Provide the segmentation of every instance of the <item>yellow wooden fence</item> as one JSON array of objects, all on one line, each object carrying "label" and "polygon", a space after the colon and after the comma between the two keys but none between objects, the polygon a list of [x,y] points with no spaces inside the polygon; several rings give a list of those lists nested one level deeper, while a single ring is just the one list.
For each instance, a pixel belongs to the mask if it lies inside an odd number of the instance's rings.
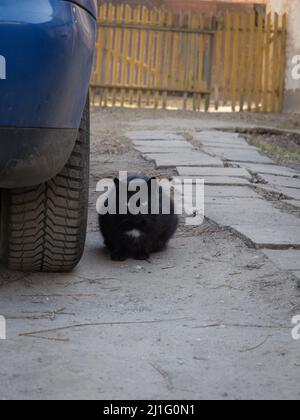
[{"label": "yellow wooden fence", "polygon": [[111,4],[103,4],[99,10],[97,47],[91,89],[91,98],[93,106],[116,106],[147,107],[192,110],[216,110],[280,112],[282,107],[286,63],[285,59],[287,16],[269,15],[260,15],[253,13],[229,13],[211,18],[203,15],[190,12],[172,13],[163,9],[149,9],[145,7],[115,6]]}]

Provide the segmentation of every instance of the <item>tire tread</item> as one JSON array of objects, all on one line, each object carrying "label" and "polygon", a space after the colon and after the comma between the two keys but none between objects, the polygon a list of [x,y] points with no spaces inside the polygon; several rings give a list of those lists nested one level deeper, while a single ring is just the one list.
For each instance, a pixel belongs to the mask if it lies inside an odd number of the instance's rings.
[{"label": "tire tread", "polygon": [[89,168],[89,107],[87,102],[77,140],[72,154],[68,162],[60,174],[46,183],[33,187],[8,191],[5,222],[7,223],[4,251],[4,258],[7,265],[10,269],[20,271],[63,272],[72,270],[78,263],[82,256],[85,244],[87,219]]}]

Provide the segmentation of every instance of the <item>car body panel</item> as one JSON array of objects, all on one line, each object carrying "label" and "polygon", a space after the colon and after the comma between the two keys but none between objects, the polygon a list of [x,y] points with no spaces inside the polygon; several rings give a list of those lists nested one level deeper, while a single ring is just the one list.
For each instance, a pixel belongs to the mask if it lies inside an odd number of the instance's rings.
[{"label": "car body panel", "polygon": [[97,0],[67,0],[77,4],[85,9],[90,13],[91,13],[93,17],[96,17],[97,13]]},{"label": "car body panel", "polygon": [[96,22],[90,13],[76,4],[63,0],[0,0],[0,55],[6,60],[6,79],[0,81],[0,126],[11,127],[24,127],[78,129],[86,99],[89,83],[92,65],[96,31]]},{"label": "car body panel", "polygon": [[87,97],[94,53],[96,34],[96,20],[93,16],[95,11],[93,7],[94,1],[87,0],[0,0],[0,188],[15,188],[31,186],[47,181],[59,173],[67,162],[74,147]]},{"label": "car body panel", "polygon": [[45,182],[49,180],[61,172],[69,158],[73,150],[78,130],[74,129],[20,128],[0,128],[0,134],[4,140],[4,149],[0,141],[0,188],[4,188],[8,189],[32,186]]}]

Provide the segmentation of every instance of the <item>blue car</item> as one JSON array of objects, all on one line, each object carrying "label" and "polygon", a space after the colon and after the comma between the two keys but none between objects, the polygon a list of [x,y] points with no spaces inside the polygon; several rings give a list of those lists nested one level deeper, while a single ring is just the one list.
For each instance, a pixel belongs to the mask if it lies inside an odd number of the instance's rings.
[{"label": "blue car", "polygon": [[96,0],[0,0],[0,253],[1,261],[11,269],[23,271],[62,272],[72,270],[81,259],[85,243],[87,219],[89,166],[89,106],[88,91],[92,67],[96,34]]}]

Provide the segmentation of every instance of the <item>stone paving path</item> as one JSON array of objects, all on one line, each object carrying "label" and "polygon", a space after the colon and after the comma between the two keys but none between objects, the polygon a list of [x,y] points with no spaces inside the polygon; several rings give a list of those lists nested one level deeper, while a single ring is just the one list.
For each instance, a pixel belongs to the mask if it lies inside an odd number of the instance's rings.
[{"label": "stone paving path", "polygon": [[[261,249],[274,264],[280,268],[291,272],[300,279],[300,219],[295,215],[288,212],[284,205],[297,209],[300,207],[300,174],[289,168],[278,166],[269,158],[260,153],[255,147],[249,145],[244,138],[234,133],[218,131],[204,131],[194,134],[193,141],[189,142],[177,132],[158,131],[135,131],[128,134],[133,143],[135,148],[141,153],[145,160],[155,162],[157,169],[164,168],[176,169],[178,176],[182,178],[205,179],[205,216],[218,224],[231,230],[245,241],[249,246]],[[278,197],[284,209],[278,209],[274,203],[278,204]],[[265,198],[264,192],[268,193],[269,199]]]}]

